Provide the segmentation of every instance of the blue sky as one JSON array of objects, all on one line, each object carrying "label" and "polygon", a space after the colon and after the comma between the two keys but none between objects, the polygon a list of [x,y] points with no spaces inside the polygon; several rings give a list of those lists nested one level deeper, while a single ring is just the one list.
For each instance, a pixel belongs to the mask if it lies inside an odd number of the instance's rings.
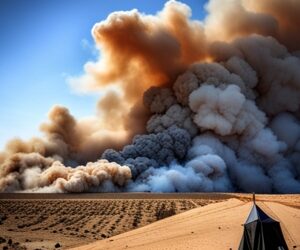
[{"label": "blue sky", "polygon": [[[113,0],[107,1],[96,0],[0,0],[0,118],[0,150],[10,138],[19,137],[26,139],[39,134],[39,124],[47,119],[47,113],[54,104],[67,106],[76,117],[88,116],[94,113],[97,95],[82,95],[74,92],[66,82],[66,76],[76,76],[83,73],[83,66],[86,61],[95,59],[97,55],[93,51],[93,40],[91,36],[91,29],[93,24],[106,18],[109,13],[119,10],[130,10],[134,8],[147,14],[154,14],[161,9],[166,1],[160,0],[149,1],[133,0]],[[193,14],[193,19],[203,19],[205,13],[204,8],[205,0],[181,0],[192,8]]]}]

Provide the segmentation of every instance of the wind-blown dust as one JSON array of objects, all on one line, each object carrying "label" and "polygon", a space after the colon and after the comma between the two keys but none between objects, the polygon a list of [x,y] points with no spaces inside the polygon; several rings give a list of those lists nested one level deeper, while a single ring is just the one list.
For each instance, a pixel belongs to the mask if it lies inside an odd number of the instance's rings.
[{"label": "wind-blown dust", "polygon": [[41,125],[41,130],[45,135],[42,139],[35,138],[27,142],[17,139],[10,141],[0,156],[0,190],[4,192],[23,191],[49,192],[122,191],[180,192],[199,191],[230,191],[300,193],[300,65],[299,46],[300,2],[292,0],[281,1],[277,0],[263,1],[239,0],[230,1],[210,0],[206,6],[208,14],[203,22],[192,20],[189,6],[176,1],[168,1],[161,12],[154,16],[142,14],[136,10],[115,12],[109,15],[107,19],[94,25],[92,33],[101,55],[96,62],[87,62],[84,76],[70,78],[71,85],[82,91],[102,90],[104,94],[98,102],[96,116],[76,120],[65,107],[55,106],[49,113],[49,122]]}]

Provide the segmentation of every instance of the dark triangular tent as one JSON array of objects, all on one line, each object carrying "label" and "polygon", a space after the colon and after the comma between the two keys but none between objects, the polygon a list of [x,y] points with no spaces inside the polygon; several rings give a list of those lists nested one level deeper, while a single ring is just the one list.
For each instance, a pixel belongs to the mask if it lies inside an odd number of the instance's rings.
[{"label": "dark triangular tent", "polygon": [[279,222],[269,217],[255,202],[255,197],[253,194],[253,206],[251,211],[244,225],[244,231],[243,236],[240,243],[239,250],[289,250],[283,236],[281,228]]}]

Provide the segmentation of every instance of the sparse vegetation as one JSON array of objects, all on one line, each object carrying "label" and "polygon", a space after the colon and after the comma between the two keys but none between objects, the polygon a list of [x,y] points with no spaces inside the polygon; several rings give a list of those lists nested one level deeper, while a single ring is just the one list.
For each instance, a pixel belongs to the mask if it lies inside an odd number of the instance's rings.
[{"label": "sparse vegetation", "polygon": [[[41,249],[49,249],[65,247],[83,244],[96,240],[106,239],[118,234],[140,227],[165,218],[215,201],[206,198],[192,199],[150,199],[63,199],[40,199],[36,200],[28,199],[0,199],[0,236],[0,247],[8,246],[8,250],[13,246],[18,249],[36,249],[37,247]],[[60,246],[56,247],[57,242]],[[56,239],[60,240],[59,244]]]},{"label": "sparse vegetation", "polygon": [[55,246],[55,248],[60,248],[61,247],[60,243],[56,243]]}]

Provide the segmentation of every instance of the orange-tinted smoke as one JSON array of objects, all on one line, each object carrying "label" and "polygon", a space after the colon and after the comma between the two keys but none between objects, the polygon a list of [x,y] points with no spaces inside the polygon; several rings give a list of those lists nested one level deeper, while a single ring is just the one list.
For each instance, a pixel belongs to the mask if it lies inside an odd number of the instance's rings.
[{"label": "orange-tinted smoke", "polygon": [[94,25],[92,34],[102,55],[97,62],[88,62],[85,66],[85,74],[78,78],[71,79],[71,85],[87,90],[101,89],[108,92],[98,102],[98,111],[102,124],[112,131],[124,131],[129,141],[135,134],[145,132],[145,125],[150,113],[142,106],[143,93],[151,86],[159,86],[173,82],[179,73],[186,69],[188,65],[205,57],[206,45],[203,27],[200,22],[190,20],[191,12],[190,7],[175,1],[171,1],[166,3],[162,11],[153,16],[141,14],[136,10],[115,12],[109,15],[107,19]]},{"label": "orange-tinted smoke", "polygon": [[271,16],[276,20],[278,24],[278,28],[276,36],[277,40],[283,44],[291,50],[300,50],[300,36],[299,32],[300,22],[300,4],[298,0],[265,0],[261,1],[247,0],[245,3],[251,8],[260,13],[260,12],[265,13]]},{"label": "orange-tinted smoke", "polygon": [[98,62],[86,64],[86,75],[79,79],[77,79],[77,83],[86,88],[93,88],[102,87],[111,84],[115,84],[123,90],[127,101],[139,99],[144,91],[151,86],[164,84],[172,79],[189,64],[203,58],[205,54],[205,40],[203,28],[200,23],[189,19],[191,12],[188,6],[174,1],[166,3],[164,9],[155,16],[148,16],[140,13],[136,10],[124,12],[116,12],[109,15],[107,19],[94,25],[92,32],[97,45],[100,49],[101,55]]},{"label": "orange-tinted smoke", "polygon": [[236,38],[246,36],[252,34],[259,34],[265,36],[271,36],[277,39],[281,43],[291,50],[300,50],[300,36],[299,32],[300,18],[300,6],[299,1],[295,0],[233,0],[229,1],[217,0],[210,0],[207,6],[208,13],[209,13],[205,21],[205,31],[210,41],[231,41]]}]

